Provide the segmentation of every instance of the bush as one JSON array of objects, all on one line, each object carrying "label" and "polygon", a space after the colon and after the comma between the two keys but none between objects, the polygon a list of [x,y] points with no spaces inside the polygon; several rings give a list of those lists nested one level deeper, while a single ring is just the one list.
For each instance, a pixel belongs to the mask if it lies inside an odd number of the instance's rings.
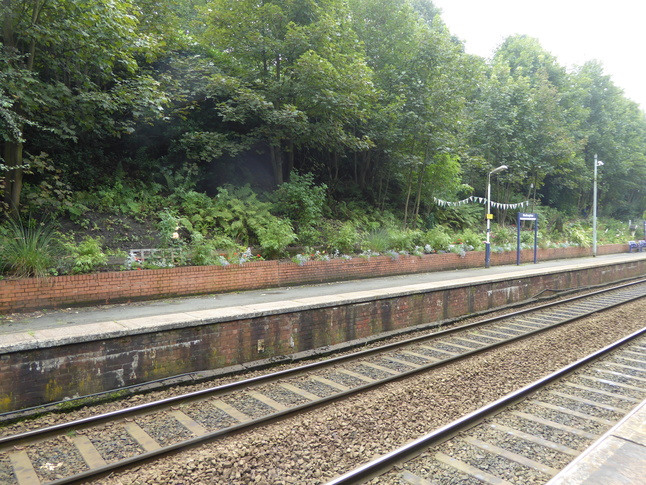
[{"label": "bush", "polygon": [[482,234],[471,229],[466,229],[456,234],[455,241],[464,244],[473,248],[473,250],[480,250],[484,249],[484,240],[486,236]]},{"label": "bush", "polygon": [[217,265],[221,263],[221,257],[218,251],[225,248],[218,247],[217,242],[213,240],[207,240],[201,233],[196,233],[192,235],[192,240],[188,248],[188,256],[191,264],[198,266]]},{"label": "bush", "polygon": [[[69,271],[74,274],[90,273],[95,271],[100,268],[105,266],[108,260],[108,256],[102,251],[102,242],[101,238],[94,238],[87,236],[77,246],[73,243],[63,243],[66,250],[67,256],[72,262]],[[65,268],[66,273],[69,270]]]},{"label": "bush", "polygon": [[160,219],[158,223],[159,234],[162,245],[165,248],[177,245],[179,241],[180,217],[168,210],[165,210],[159,214]]},{"label": "bush", "polygon": [[447,251],[452,243],[454,238],[449,233],[448,229],[443,226],[436,226],[425,234],[424,239],[425,244],[429,245],[432,250],[437,251]]},{"label": "bush", "polygon": [[296,236],[289,221],[273,217],[272,220],[268,220],[266,224],[257,229],[260,245],[264,253],[268,257],[278,257],[283,255],[287,246],[296,240]]},{"label": "bush", "polygon": [[332,252],[337,251],[344,253],[353,253],[358,247],[360,240],[359,234],[355,226],[352,222],[348,221],[341,223],[337,221],[327,221],[322,232],[325,242],[325,246]]},{"label": "bush", "polygon": [[517,243],[516,242],[517,236],[517,229],[508,226],[504,227],[496,224],[497,225],[492,226],[491,234],[490,235],[491,243],[498,246],[505,246]]},{"label": "bush", "polygon": [[28,221],[16,220],[9,220],[3,228],[0,250],[0,263],[3,271],[18,277],[43,277],[49,274],[55,274],[55,267],[60,255],[54,240],[55,232],[55,227],[52,222],[39,222],[30,218]]},{"label": "bush", "polygon": [[363,251],[368,250],[377,253],[382,253],[389,249],[390,249],[390,234],[388,230],[383,228],[380,228],[365,234],[361,242],[361,247]]},{"label": "bush", "polygon": [[581,247],[588,247],[592,246],[592,236],[591,232],[585,229],[578,223],[572,223],[567,226],[566,230],[566,234],[568,241]]},{"label": "bush", "polygon": [[409,252],[415,250],[413,249],[424,241],[423,232],[418,230],[403,230],[399,231],[390,231],[390,249],[397,251],[404,251]]},{"label": "bush", "polygon": [[287,217],[292,223],[301,243],[307,245],[316,243],[315,237],[319,234],[314,228],[322,219],[327,187],[324,183],[318,186],[314,184],[312,172],[301,175],[294,171],[290,176],[290,180],[280,185],[272,197],[274,201],[273,208],[276,214]]}]

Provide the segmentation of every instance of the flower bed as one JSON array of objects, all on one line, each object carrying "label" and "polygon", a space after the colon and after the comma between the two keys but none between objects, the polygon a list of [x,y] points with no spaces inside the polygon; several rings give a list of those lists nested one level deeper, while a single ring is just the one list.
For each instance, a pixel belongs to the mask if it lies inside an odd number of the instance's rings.
[{"label": "flower bed", "polygon": [[[195,266],[47,277],[43,278],[9,279],[0,281],[0,312],[5,313],[74,306],[83,306],[235,291],[376,277],[480,267],[484,266],[484,252],[471,250],[463,255],[454,253],[436,254],[385,256],[366,255],[362,257],[310,260],[297,263],[290,261],[256,261],[224,266]],[[538,261],[591,256],[591,248],[571,247],[538,250]],[[516,264],[516,252],[504,252],[491,255],[491,265]],[[598,255],[628,252],[625,243],[598,247]],[[528,262],[533,260],[533,250],[522,250],[521,261]]]}]

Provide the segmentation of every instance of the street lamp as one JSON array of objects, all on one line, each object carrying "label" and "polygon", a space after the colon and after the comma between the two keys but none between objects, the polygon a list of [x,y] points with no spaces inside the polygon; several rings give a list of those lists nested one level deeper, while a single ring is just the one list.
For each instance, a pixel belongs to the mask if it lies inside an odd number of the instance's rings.
[{"label": "street lamp", "polygon": [[592,253],[593,257],[597,257],[597,181],[598,167],[604,165],[603,161],[597,160],[597,153],[594,156],[594,166],[593,189],[593,240]]},{"label": "street lamp", "polygon": [[487,190],[486,232],[485,253],[485,268],[490,268],[490,243],[491,221],[493,217],[491,213],[491,175],[508,169],[507,165],[501,165],[488,173]]}]

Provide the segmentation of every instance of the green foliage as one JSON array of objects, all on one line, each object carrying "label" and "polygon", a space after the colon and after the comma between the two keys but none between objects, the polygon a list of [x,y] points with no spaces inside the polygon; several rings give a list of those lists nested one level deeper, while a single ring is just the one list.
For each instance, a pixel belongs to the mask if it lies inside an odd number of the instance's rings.
[{"label": "green foliage", "polygon": [[315,185],[313,174],[309,173],[302,175],[292,171],[289,182],[282,183],[272,195],[274,201],[273,209],[276,214],[287,217],[292,222],[301,243],[308,245],[314,243],[313,239],[317,234],[314,228],[321,220],[326,199],[326,184]]},{"label": "green foliage", "polygon": [[326,220],[322,233],[323,239],[328,249],[333,252],[338,251],[345,254],[350,254],[357,250],[360,242],[360,235],[353,222],[347,221],[342,223],[338,221]]},{"label": "green foliage", "polygon": [[642,221],[638,221],[635,237],[630,231],[628,225],[624,222],[604,218],[598,220],[597,234],[598,238],[598,243],[603,244],[609,244],[624,243],[629,240],[644,238],[644,229]]},{"label": "green foliage", "polygon": [[425,242],[435,251],[446,251],[453,242],[453,237],[447,227],[438,225],[433,228],[427,232],[424,237]]},{"label": "green foliage", "polygon": [[477,232],[471,229],[465,229],[455,234],[455,242],[467,245],[471,247],[475,250],[480,250],[484,249],[484,243],[485,235],[479,232]]},{"label": "green foliage", "polygon": [[432,213],[434,221],[441,225],[451,227],[457,230],[473,227],[477,227],[482,224],[484,213],[482,207],[474,204],[469,204],[455,207],[448,207],[442,208],[436,207]]},{"label": "green foliage", "polygon": [[246,245],[258,243],[257,229],[264,226],[272,217],[269,211],[270,205],[257,199],[256,194],[247,186],[239,188],[229,186],[218,188],[218,195],[212,198],[205,194],[194,191],[189,191],[184,194],[180,203],[181,219],[195,231],[205,236],[212,234],[218,234],[226,236]]},{"label": "green foliage", "polygon": [[0,243],[0,264],[4,272],[17,277],[43,277],[53,273],[58,261],[60,254],[55,241],[55,225],[51,222],[42,222],[31,219],[25,221],[9,219],[2,227],[2,233]]},{"label": "green foliage", "polygon": [[215,239],[206,239],[201,233],[194,233],[188,249],[189,259],[192,265],[200,266],[213,265],[218,265],[222,264],[223,258],[220,252],[230,250],[236,248],[235,242],[228,238],[222,237]]},{"label": "green foliage", "polygon": [[178,246],[180,238],[179,234],[181,221],[180,217],[168,210],[165,210],[160,213],[158,225],[160,238],[162,242],[162,247]]},{"label": "green foliage", "polygon": [[97,209],[98,211],[115,214],[126,215],[141,220],[155,213],[158,209],[165,201],[159,194],[154,186],[149,186],[137,180],[129,180],[124,177],[122,173],[119,173],[112,184],[107,184],[100,186],[92,196],[80,194],[81,200],[84,200],[87,206]]},{"label": "green foliage", "polygon": [[583,227],[580,223],[576,222],[574,223],[570,223],[566,228],[566,236],[568,241],[581,247],[588,247],[592,246],[592,231]]},{"label": "green foliage", "polygon": [[390,245],[389,249],[396,251],[403,251],[408,252],[412,251],[415,247],[420,245],[424,239],[424,235],[423,231],[417,230],[399,230],[399,231],[390,231]]},{"label": "green foliage", "polygon": [[[64,215],[93,230],[87,209],[150,220],[159,215],[163,246],[190,244],[197,233],[207,245],[222,236],[242,245],[264,245],[266,251],[280,253],[295,231],[300,244],[352,251],[358,244],[357,235],[365,233],[363,247],[405,250],[430,244],[400,228],[442,226],[457,231],[484,229],[483,207],[473,204],[447,208],[435,207],[433,197],[456,201],[468,195],[484,196],[487,173],[502,162],[510,167],[493,178],[493,199],[503,204],[530,200],[539,215],[543,244],[561,242],[565,234],[586,245],[586,238],[566,227],[570,218],[591,219],[593,154],[605,161],[598,174],[600,215],[627,221],[645,213],[646,119],[640,106],[626,98],[597,61],[567,70],[534,39],[522,35],[506,38],[490,61],[467,54],[428,0],[361,0],[291,1],[215,0],[192,2],[57,0],[53,2],[13,0],[3,2],[0,59],[0,176],[4,210],[15,210],[22,204],[32,212],[45,210]],[[629,237],[623,229],[610,223],[599,227],[599,242],[619,242]],[[497,225],[493,230],[494,244],[514,244],[516,235]],[[438,249],[447,248],[440,230],[432,234]],[[457,234],[476,248],[481,237]],[[262,194],[278,185],[270,206]],[[323,225],[323,217],[345,222]],[[224,185],[233,180],[240,188]]]},{"label": "green foliage", "polygon": [[516,243],[517,235],[517,231],[515,228],[508,226],[503,226],[496,224],[492,224],[491,228],[491,232],[490,239],[492,245],[500,246],[509,245]]},{"label": "green foliage", "polygon": [[38,211],[51,211],[62,212],[72,207],[72,193],[71,186],[65,180],[65,173],[61,168],[56,166],[50,156],[45,153],[35,156],[29,156],[25,157],[26,164],[25,175],[37,175],[38,177],[33,184],[26,184],[23,190],[24,204],[24,210],[34,213]]},{"label": "green foliage", "polygon": [[[59,235],[59,239],[65,250],[65,256],[62,260],[63,264],[61,269],[65,272],[70,272],[74,274],[90,273],[98,270],[105,266],[108,260],[108,256],[103,252],[102,245],[102,241],[100,237],[94,238],[87,235],[78,245],[71,241],[65,241],[64,237]],[[69,261],[69,266],[65,263]]]},{"label": "green foliage", "polygon": [[275,258],[283,255],[287,246],[291,244],[296,240],[296,236],[293,231],[290,222],[286,220],[273,217],[271,221],[266,221],[266,224],[257,228],[259,242],[265,256]]},{"label": "green foliage", "polygon": [[382,253],[389,249],[390,249],[391,240],[390,233],[387,229],[383,228],[374,230],[364,235],[361,241],[361,248],[364,250],[369,250],[378,253]]}]

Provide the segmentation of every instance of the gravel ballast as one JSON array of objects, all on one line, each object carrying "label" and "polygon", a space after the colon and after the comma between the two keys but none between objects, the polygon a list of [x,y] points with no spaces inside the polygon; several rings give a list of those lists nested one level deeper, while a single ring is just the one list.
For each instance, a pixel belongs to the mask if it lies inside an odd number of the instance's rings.
[{"label": "gravel ballast", "polygon": [[571,324],[542,335],[493,350],[467,361],[453,363],[429,373],[386,385],[380,388],[259,429],[238,434],[96,481],[101,485],[170,484],[321,484],[375,457],[385,453],[578,359],[642,327],[646,302],[640,301]]}]

